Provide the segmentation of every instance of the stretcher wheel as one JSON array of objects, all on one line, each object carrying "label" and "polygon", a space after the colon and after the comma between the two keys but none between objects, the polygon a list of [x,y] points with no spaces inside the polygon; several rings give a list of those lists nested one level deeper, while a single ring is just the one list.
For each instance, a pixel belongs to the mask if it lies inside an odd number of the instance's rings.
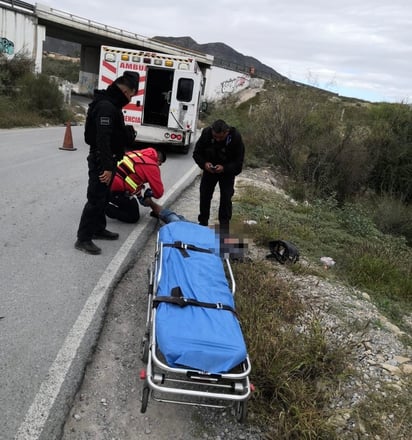
[{"label": "stretcher wheel", "polygon": [[141,406],[141,413],[145,413],[147,408],[149,397],[150,389],[148,386],[144,386],[142,393]]},{"label": "stretcher wheel", "polygon": [[235,412],[236,420],[241,423],[243,423],[246,421],[247,417],[247,400],[242,401],[236,402],[235,407]]},{"label": "stretcher wheel", "polygon": [[149,355],[149,340],[146,336],[142,338],[141,345],[140,349],[141,359],[143,362],[143,363],[147,364]]}]

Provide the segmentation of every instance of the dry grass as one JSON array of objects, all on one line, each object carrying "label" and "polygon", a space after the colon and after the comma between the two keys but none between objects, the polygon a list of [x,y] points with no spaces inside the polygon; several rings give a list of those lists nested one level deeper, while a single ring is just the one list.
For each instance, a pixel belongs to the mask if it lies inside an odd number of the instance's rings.
[{"label": "dry grass", "polygon": [[306,323],[304,332],[301,325],[305,307],[294,293],[293,286],[289,285],[277,277],[272,264],[259,262],[259,264],[249,263],[240,263],[234,264],[235,277],[237,281],[237,305],[246,337],[253,368],[251,379],[256,388],[250,406],[251,417],[253,422],[266,427],[269,438],[296,439],[335,439],[335,427],[329,421],[332,414],[327,405],[339,390],[340,379],[345,373],[350,357],[348,348],[328,342],[321,323],[316,318]]}]

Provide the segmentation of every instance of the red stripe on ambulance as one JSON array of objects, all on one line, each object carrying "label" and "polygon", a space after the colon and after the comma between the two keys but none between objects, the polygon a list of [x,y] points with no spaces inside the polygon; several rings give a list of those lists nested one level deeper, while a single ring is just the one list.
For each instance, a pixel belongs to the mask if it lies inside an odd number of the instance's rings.
[{"label": "red stripe on ambulance", "polygon": [[113,81],[113,80],[103,75],[102,74],[101,81],[104,83],[110,85]]},{"label": "red stripe on ambulance", "polygon": [[114,65],[107,62],[108,61],[103,61],[102,66],[103,64],[103,67],[107,69],[113,73],[116,74],[117,70],[115,65],[114,67]]},{"label": "red stripe on ambulance", "polygon": [[131,102],[127,104],[123,107],[123,110],[141,111],[142,111],[143,107],[142,105],[138,106],[137,107],[136,103]]}]

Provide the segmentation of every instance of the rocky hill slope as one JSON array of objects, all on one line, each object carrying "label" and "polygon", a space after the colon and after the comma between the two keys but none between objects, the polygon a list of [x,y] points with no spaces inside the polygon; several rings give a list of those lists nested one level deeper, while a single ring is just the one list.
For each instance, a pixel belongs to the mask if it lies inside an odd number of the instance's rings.
[{"label": "rocky hill slope", "polygon": [[222,65],[223,67],[231,65],[235,66],[239,69],[248,71],[252,66],[257,74],[260,76],[280,81],[288,81],[288,78],[280,74],[272,68],[262,63],[254,57],[243,55],[224,43],[220,42],[214,42],[202,44],[199,44],[189,36],[177,37],[155,36],[153,40],[161,41],[165,43],[215,56],[215,65]]}]

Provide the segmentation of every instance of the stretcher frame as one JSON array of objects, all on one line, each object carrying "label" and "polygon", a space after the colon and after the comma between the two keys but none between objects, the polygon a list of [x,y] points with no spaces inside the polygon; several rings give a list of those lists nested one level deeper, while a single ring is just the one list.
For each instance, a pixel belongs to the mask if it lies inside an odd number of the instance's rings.
[{"label": "stretcher frame", "polygon": [[[163,244],[159,239],[158,231],[155,252],[155,257],[148,270],[149,279],[146,326],[144,335],[141,341],[141,359],[146,365],[146,369],[142,371],[140,378],[144,380],[141,399],[141,413],[145,413],[150,399],[160,402],[215,408],[225,408],[233,406],[236,419],[240,422],[244,422],[247,417],[247,402],[251,394],[251,384],[249,378],[251,366],[248,354],[239,365],[229,372],[216,374],[189,368],[179,368],[171,367],[166,363],[158,349],[156,341],[156,309],[153,304],[162,274]],[[232,295],[235,295],[236,285],[229,259],[226,256],[223,260],[230,278],[230,288]]]}]

